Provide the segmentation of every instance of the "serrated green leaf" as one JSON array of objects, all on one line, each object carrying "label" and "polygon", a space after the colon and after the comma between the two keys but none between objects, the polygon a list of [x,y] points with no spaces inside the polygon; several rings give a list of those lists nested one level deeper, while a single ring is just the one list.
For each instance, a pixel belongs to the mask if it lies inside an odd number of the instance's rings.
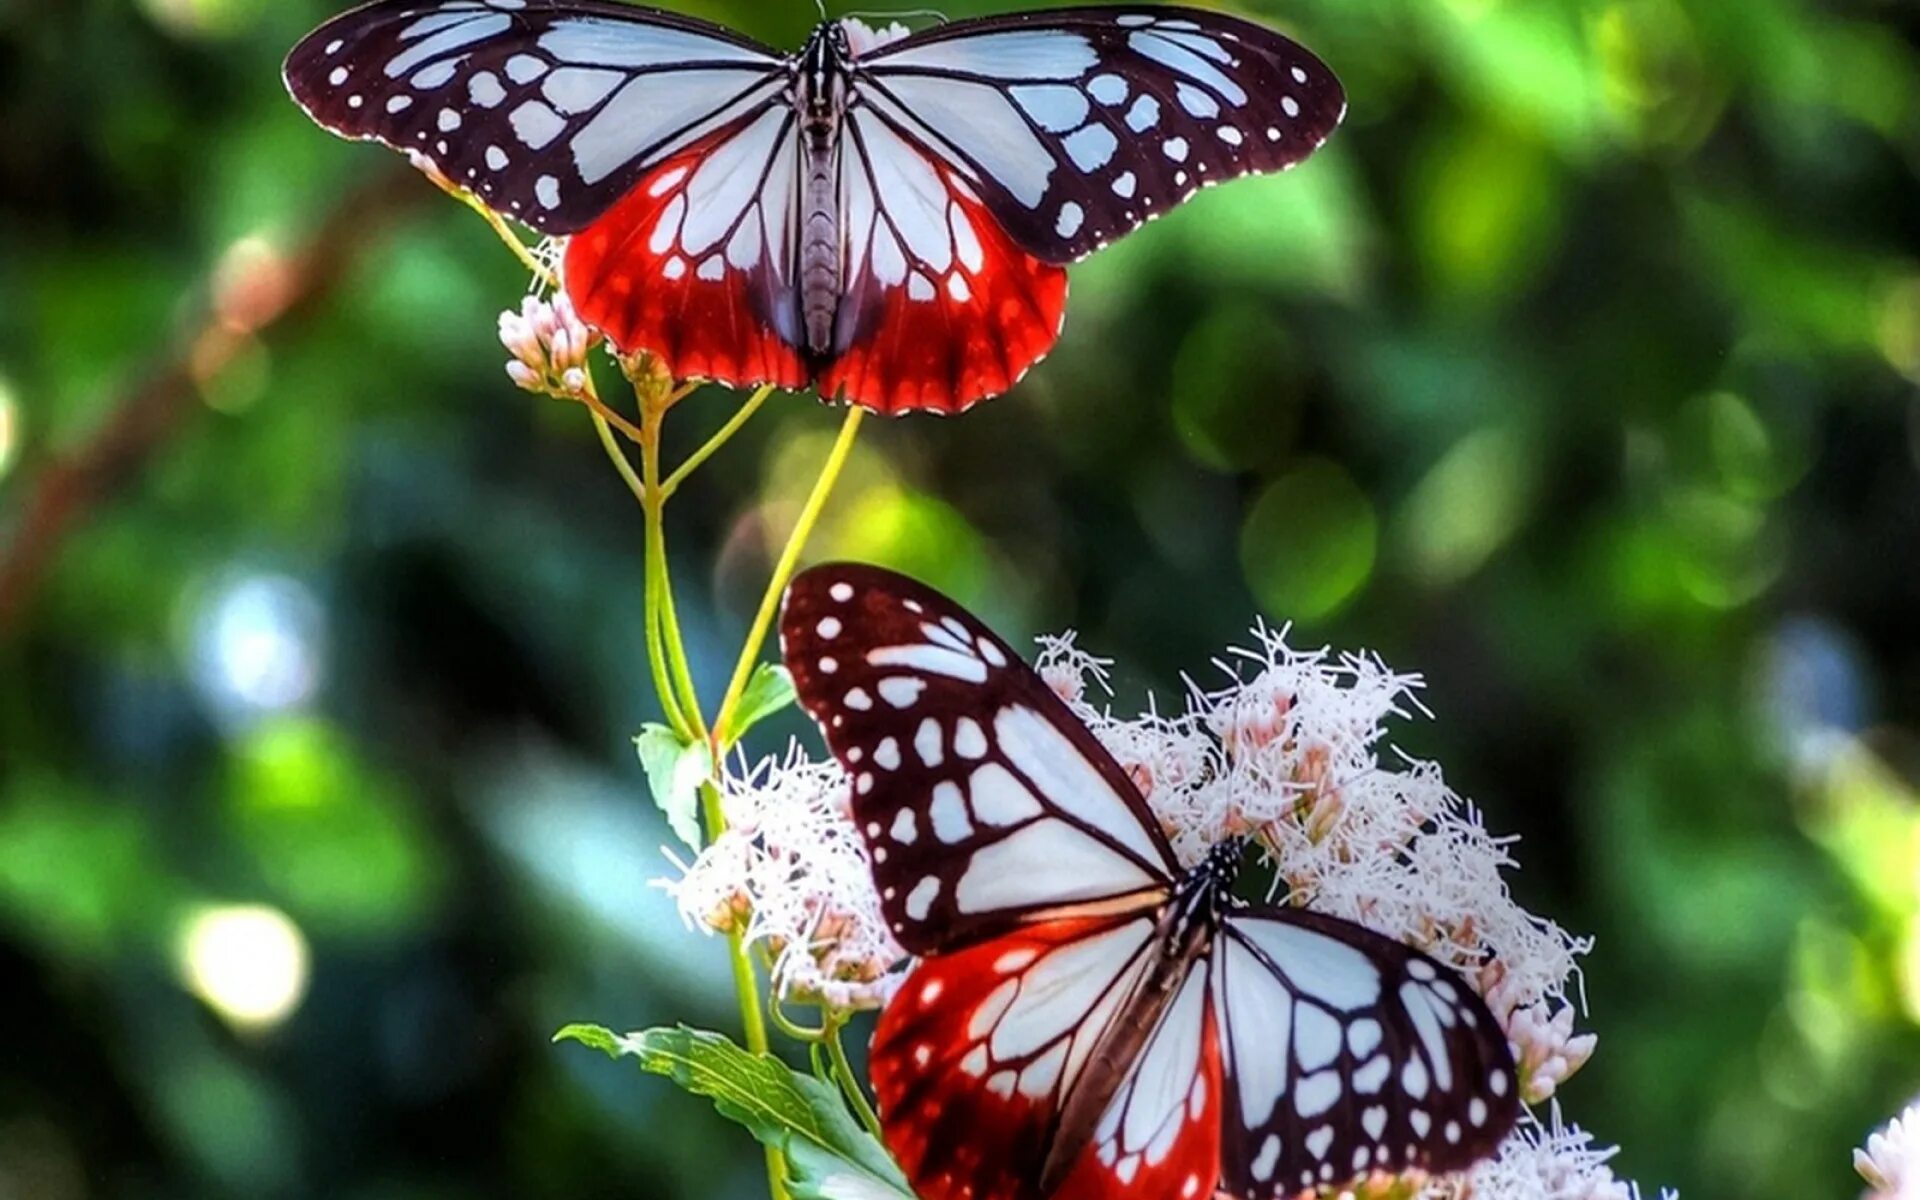
[{"label": "serrated green leaf", "polygon": [[648,723],[633,741],[648,779],[653,798],[677,836],[696,851],[701,847],[699,788],[711,773],[712,762],[708,746],[704,741],[686,741],[666,726]]},{"label": "serrated green leaf", "polygon": [[795,703],[796,693],[790,674],[784,666],[763,662],[753,672],[742,694],[728,733],[736,741],[758,722],[781,711]]},{"label": "serrated green leaf", "polygon": [[720,1034],[685,1027],[657,1028],[622,1036],[596,1025],[574,1024],[561,1029],[553,1040],[577,1042],[616,1057],[633,1056],[644,1070],[670,1078],[690,1092],[712,1099],[718,1112],[745,1127],[757,1139],[786,1153],[795,1200],[914,1200],[907,1183],[883,1147],[857,1122],[832,1084],[793,1070],[772,1055],[750,1053]]}]

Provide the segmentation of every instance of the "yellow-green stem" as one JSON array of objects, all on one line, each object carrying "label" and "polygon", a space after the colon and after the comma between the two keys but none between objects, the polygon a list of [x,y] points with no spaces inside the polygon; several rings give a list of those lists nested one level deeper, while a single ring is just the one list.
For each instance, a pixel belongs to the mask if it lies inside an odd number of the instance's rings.
[{"label": "yellow-green stem", "polygon": [[863,1124],[876,1138],[883,1136],[880,1122],[864,1092],[845,1052],[840,1035],[845,1020],[830,1016],[827,1036],[825,1042],[838,1083]]},{"label": "yellow-green stem", "polygon": [[607,457],[642,507],[647,517],[647,549],[644,591],[644,630],[650,670],[667,724],[681,737],[689,740],[696,734],[678,704],[668,670],[659,617],[660,580],[652,566],[652,547],[655,541],[655,507],[651,502],[646,484],[634,471],[607,421],[596,412],[591,412],[595,428]]},{"label": "yellow-green stem", "polygon": [[481,216],[516,257],[546,287],[556,287],[558,281],[547,267],[537,259],[501,216],[492,210],[475,195],[441,178],[435,178],[436,184]]},{"label": "yellow-green stem", "polygon": [[671,497],[689,475],[723,446],[758,410],[774,390],[771,384],[756,390],[712,437],[684,461],[679,467],[669,474],[662,486],[663,497]]},{"label": "yellow-green stem", "polygon": [[641,397],[643,438],[641,445],[643,496],[646,523],[647,581],[656,594],[651,614],[655,623],[653,633],[662,643],[672,693],[679,705],[690,737],[706,738],[707,730],[688,666],[673,606],[664,531],[664,497],[660,490],[659,462],[660,432],[666,406],[651,405],[644,393]]},{"label": "yellow-green stem", "polygon": [[808,540],[848,458],[864,416],[863,408],[850,407],[825,464],[779,557],[736,665],[713,727],[716,756],[730,747],[737,736],[732,727],[733,717],[779,607],[781,598]]}]

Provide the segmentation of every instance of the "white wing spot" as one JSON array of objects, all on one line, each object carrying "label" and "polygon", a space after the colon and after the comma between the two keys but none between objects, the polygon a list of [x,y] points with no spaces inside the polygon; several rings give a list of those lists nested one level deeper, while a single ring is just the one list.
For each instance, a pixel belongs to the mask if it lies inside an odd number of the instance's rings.
[{"label": "white wing spot", "polygon": [[917,271],[911,274],[907,282],[907,291],[910,300],[921,303],[929,302],[937,297],[938,292],[932,281]]},{"label": "white wing spot", "polygon": [[1387,1121],[1388,1113],[1385,1106],[1376,1105],[1368,1108],[1363,1112],[1361,1122],[1369,1137],[1377,1140],[1382,1136]]},{"label": "white wing spot", "polygon": [[1183,82],[1176,85],[1176,96],[1181,106],[1187,113],[1196,118],[1205,119],[1218,115],[1220,108],[1219,103],[1211,94],[1189,84]]},{"label": "white wing spot", "polygon": [[1135,195],[1137,186],[1137,176],[1129,170],[1117,177],[1112,184],[1112,189],[1115,194],[1123,198],[1130,198]]},{"label": "white wing spot", "polygon": [[963,758],[974,759],[982,758],[987,752],[988,744],[982,728],[972,717],[961,717],[956,724],[953,743],[955,752]]},{"label": "white wing spot", "polygon": [[1185,138],[1176,137],[1168,139],[1164,144],[1163,150],[1167,158],[1176,162],[1183,162],[1187,159],[1189,151],[1189,144]]},{"label": "white wing spot", "polygon": [[1296,83],[1305,84],[1308,80],[1308,76],[1305,70],[1298,66],[1291,67],[1291,74]]},{"label": "white wing spot", "polygon": [[1107,106],[1116,106],[1125,102],[1130,94],[1129,86],[1124,78],[1115,74],[1108,73],[1099,75],[1090,80],[1087,86],[1088,91],[1094,99]]},{"label": "white wing spot", "polygon": [[926,686],[926,680],[903,676],[893,676],[881,680],[877,686],[877,690],[882,698],[895,708],[904,709],[914,704]]},{"label": "white wing spot", "polygon": [[726,263],[722,254],[712,254],[702,261],[696,271],[696,276],[701,280],[709,282],[716,282],[722,280],[726,274]]},{"label": "white wing spot", "polygon": [[884,770],[892,771],[897,769],[901,762],[900,748],[896,739],[890,736],[885,738],[874,748],[874,763]]},{"label": "white wing spot", "polygon": [[344,39],[334,39],[328,43],[323,52],[329,56],[337,53],[344,46]]},{"label": "white wing spot", "polygon": [[1084,210],[1080,204],[1070,201],[1062,205],[1056,225],[1056,231],[1062,238],[1069,238],[1077,234],[1084,224]]},{"label": "white wing spot", "polygon": [[1449,1121],[1445,1128],[1445,1134],[1446,1140],[1450,1143],[1457,1143],[1460,1139],[1461,1133],[1461,1129],[1457,1121]]},{"label": "white wing spot", "polygon": [[861,772],[855,782],[857,794],[864,795],[870,792],[874,784],[874,776],[869,772]]},{"label": "white wing spot", "polygon": [[1391,1071],[1391,1064],[1388,1055],[1381,1054],[1367,1062],[1352,1075],[1352,1082],[1357,1093],[1370,1095],[1378,1093]]},{"label": "white wing spot", "polygon": [[[1424,1109],[1414,1109],[1409,1114],[1408,1118],[1410,1126],[1418,1137],[1425,1138],[1431,1127],[1431,1117]],[[1413,1148],[1409,1146],[1409,1157],[1412,1157]]]},{"label": "white wing spot", "polygon": [[1291,96],[1284,96],[1281,103],[1283,111],[1290,118],[1297,118],[1300,111],[1299,103]]},{"label": "white wing spot", "polygon": [[1436,979],[1437,973],[1434,967],[1423,959],[1413,959],[1408,962],[1407,970],[1409,975],[1418,980],[1429,981]]},{"label": "white wing spot", "polygon": [[1084,173],[1090,173],[1110,162],[1119,144],[1113,132],[1104,125],[1087,125],[1065,138],[1062,144],[1073,164]]},{"label": "white wing spot", "polygon": [[842,623],[839,619],[830,616],[821,619],[816,626],[816,632],[821,638],[830,640],[837,637],[842,631]]},{"label": "white wing spot", "polygon": [[864,689],[856,687],[848,691],[843,698],[843,703],[847,708],[857,711],[865,711],[872,708],[872,698]]},{"label": "white wing spot", "polygon": [[1006,666],[1007,660],[1005,656],[991,640],[983,636],[975,640],[980,655],[993,667],[997,668]]},{"label": "white wing spot", "polygon": [[916,817],[912,809],[902,809],[896,816],[889,830],[890,835],[893,840],[903,845],[911,845],[916,841],[918,833]]},{"label": "white wing spot", "polygon": [[1504,1070],[1496,1070],[1489,1076],[1489,1085],[1492,1092],[1497,1098],[1505,1096],[1508,1086],[1508,1077]]},{"label": "white wing spot", "polygon": [[460,128],[462,121],[460,113],[452,108],[444,108],[438,113],[437,128],[442,132],[452,132]]},{"label": "white wing spot", "polygon": [[1221,126],[1216,131],[1217,136],[1226,144],[1237,147],[1243,144],[1244,137],[1240,130],[1231,126]]},{"label": "white wing spot", "polygon": [[503,149],[496,145],[487,147],[484,160],[489,169],[495,171],[503,170],[508,166],[510,161]]},{"label": "white wing spot", "polygon": [[990,762],[975,770],[969,780],[973,813],[982,824],[990,826],[1009,826],[1041,815],[1043,810],[1034,796],[1016,777],[999,764]]},{"label": "white wing spot", "polygon": [[329,83],[336,87],[344,83],[349,76],[349,68],[345,66],[340,66],[333,69],[328,78]]},{"label": "white wing spot", "polygon": [[540,204],[547,209],[556,208],[560,202],[559,182],[556,176],[542,175],[536,180],[535,195]]},{"label": "white wing spot", "polygon": [[548,71],[548,64],[537,56],[525,54],[515,54],[506,65],[506,73],[515,83],[526,84],[537,79]]},{"label": "white wing spot", "polygon": [[1472,1124],[1477,1127],[1485,1123],[1488,1113],[1487,1106],[1483,1100],[1477,1097],[1471,1101],[1469,1108],[1469,1119]]},{"label": "white wing spot", "polygon": [[837,602],[844,603],[852,598],[854,590],[850,584],[843,582],[832,584],[829,590],[830,597]]},{"label": "white wing spot", "polygon": [[1365,1059],[1381,1042],[1383,1033],[1381,1025],[1371,1018],[1363,1018],[1352,1023],[1347,1030],[1347,1043],[1355,1059],[1360,1060]]},{"label": "white wing spot", "polygon": [[838,660],[830,656],[825,656],[818,660],[819,670],[824,674],[832,674],[838,671]]},{"label": "white wing spot", "polygon": [[955,844],[972,835],[973,828],[967,813],[964,794],[958,784],[951,781],[944,781],[935,788],[929,810],[933,831],[938,840],[948,844]]},{"label": "white wing spot", "polygon": [[411,96],[397,95],[390,98],[386,105],[386,111],[391,115],[401,113],[412,106],[413,102]]},{"label": "white wing spot", "polygon": [[506,95],[504,88],[497,76],[490,72],[482,71],[470,78],[468,87],[470,99],[476,104],[488,108],[495,108],[505,101]]},{"label": "white wing spot", "polygon": [[962,274],[956,272],[948,276],[947,287],[949,294],[955,302],[965,304],[972,298],[971,288]]},{"label": "white wing spot", "polygon": [[1130,130],[1136,133],[1141,133],[1157,125],[1161,114],[1160,104],[1155,97],[1144,94],[1137,98],[1126,114],[1126,122]]},{"label": "white wing spot", "polygon": [[351,109],[361,109],[364,105],[364,98],[359,95],[349,96],[348,105]]},{"label": "white wing spot", "polygon": [[1424,1098],[1428,1088],[1428,1075],[1424,1065],[1419,1058],[1409,1058],[1401,1073],[1401,1088],[1414,1099]]},{"label": "white wing spot", "polygon": [[905,902],[905,908],[909,916],[916,920],[924,920],[930,911],[933,901],[937,898],[940,888],[940,880],[934,876],[926,876],[909,893]]},{"label": "white wing spot", "polygon": [[[670,280],[677,280],[684,277],[686,273],[686,264],[684,259],[677,254],[668,259],[663,268],[663,274]],[[823,671],[830,673],[837,668],[837,664],[831,659],[823,659],[821,665]]]},{"label": "white wing spot", "polygon": [[1263,1143],[1261,1148],[1252,1165],[1252,1172],[1256,1179],[1263,1182],[1270,1180],[1274,1173],[1281,1148],[1281,1141],[1277,1134],[1269,1133]]},{"label": "white wing spot", "polygon": [[923,764],[928,768],[938,767],[944,759],[942,726],[936,718],[928,717],[923,720],[916,730],[914,741],[914,747]]},{"label": "white wing spot", "polygon": [[1337,1071],[1328,1070],[1307,1077],[1294,1084],[1294,1102],[1296,1110],[1302,1119],[1315,1117],[1329,1109],[1338,1100],[1341,1090],[1340,1078]]},{"label": "white wing spot", "polygon": [[1334,1134],[1333,1128],[1329,1125],[1323,1125],[1310,1133],[1305,1140],[1306,1147],[1316,1159],[1324,1159],[1332,1143]]}]

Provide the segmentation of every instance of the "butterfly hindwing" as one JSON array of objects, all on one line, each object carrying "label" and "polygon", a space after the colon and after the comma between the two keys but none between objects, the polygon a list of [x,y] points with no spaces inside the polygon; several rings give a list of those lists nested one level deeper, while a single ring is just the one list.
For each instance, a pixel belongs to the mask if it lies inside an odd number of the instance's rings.
[{"label": "butterfly hindwing", "polygon": [[804,386],[809,374],[799,349],[798,300],[793,274],[798,226],[795,199],[798,153],[795,115],[783,108],[766,108],[670,157],[646,174],[609,211],[568,240],[563,273],[569,295],[583,318],[625,351],[648,349],[675,378],[702,378],[733,385],[770,383],[789,388]]},{"label": "butterfly hindwing", "polygon": [[898,941],[919,955],[983,940],[1021,920],[1070,906],[1151,907],[1164,898],[1177,869],[1171,850],[1134,786],[1085,726],[1002,640],[941,594],[892,572],[859,564],[828,564],[803,572],[790,584],[781,618],[782,649],[800,700],[853,780],[853,814],[869,848],[884,911]]},{"label": "butterfly hindwing", "polygon": [[819,380],[823,396],[846,395],[880,411],[960,411],[978,399],[1006,392],[1054,345],[1062,327],[1067,289],[1065,272],[1026,253],[1011,241],[971,187],[937,156],[870,110],[854,110],[846,119],[842,155],[843,293],[836,321],[833,357]]},{"label": "butterfly hindwing", "polygon": [[1035,12],[951,23],[884,46],[856,61],[855,96],[941,155],[978,191],[1015,243],[1045,262],[1075,261],[1183,202],[1200,188],[1247,174],[1282,170],[1304,159],[1328,137],[1345,113],[1345,96],[1333,73],[1310,52],[1273,30],[1230,16],[1186,8],[1125,6]]},{"label": "butterfly hindwing", "polygon": [[346,137],[377,140],[430,163],[451,182],[476,194],[491,208],[548,234],[572,234],[602,215],[655,165],[719,130],[782,100],[788,77],[785,58],[717,25],[667,12],[601,0],[380,0],[335,17],[300,42],[288,57],[283,73],[291,94],[317,122]]},{"label": "butterfly hindwing", "polygon": [[[1040,1200],[1038,1190],[1060,1109],[1147,974],[1155,929],[1150,916],[1067,918],[1027,924],[1000,937],[918,963],[880,1017],[870,1055],[872,1077],[886,1140],[922,1200]],[[1095,1174],[1075,1171],[1082,1193]]]},{"label": "butterfly hindwing", "polygon": [[1366,1175],[1371,1171],[1456,1171],[1493,1152],[1518,1117],[1512,1053],[1488,1009],[1456,973],[1413,949],[1349,922],[1297,909],[1266,907],[1230,914],[1214,948],[1212,999],[1221,1039],[1227,1105],[1223,1124],[1222,1189],[1243,1200],[1259,1200]]}]

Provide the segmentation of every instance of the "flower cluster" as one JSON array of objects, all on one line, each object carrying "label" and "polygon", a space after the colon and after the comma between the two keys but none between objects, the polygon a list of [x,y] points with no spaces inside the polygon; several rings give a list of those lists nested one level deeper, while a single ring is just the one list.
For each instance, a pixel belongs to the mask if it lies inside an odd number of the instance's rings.
[{"label": "flower cluster", "polygon": [[903,952],[887,930],[872,883],[866,852],[851,818],[849,782],[837,764],[810,762],[796,753],[783,762],[770,759],[724,781],[722,797],[728,827],[677,880],[664,881],[686,919],[720,932],[740,931],[748,941],[764,944],[774,959],[773,978],[782,994],[846,1009],[877,1007],[886,1000]]},{"label": "flower cluster", "polygon": [[[1434,1183],[1421,1195],[1421,1200],[1622,1200],[1642,1200],[1638,1185],[1618,1179],[1607,1164],[1618,1149],[1595,1146],[1591,1134],[1563,1121],[1555,1105],[1548,1126],[1527,1121],[1503,1144],[1498,1155],[1454,1180]],[[1662,1200],[1671,1200],[1675,1193],[1662,1191]]]},{"label": "flower cluster", "polygon": [[585,356],[600,337],[582,322],[565,293],[558,293],[550,300],[528,295],[519,311],[507,310],[498,319],[500,340],[512,356],[506,368],[511,379],[521,389],[538,394],[578,399],[586,397],[590,384]]},{"label": "flower cluster", "polygon": [[1864,1200],[1920,1200],[1920,1101],[1916,1101],[1869,1137],[1864,1147],[1854,1150],[1853,1163],[1855,1169],[1868,1185]]}]

